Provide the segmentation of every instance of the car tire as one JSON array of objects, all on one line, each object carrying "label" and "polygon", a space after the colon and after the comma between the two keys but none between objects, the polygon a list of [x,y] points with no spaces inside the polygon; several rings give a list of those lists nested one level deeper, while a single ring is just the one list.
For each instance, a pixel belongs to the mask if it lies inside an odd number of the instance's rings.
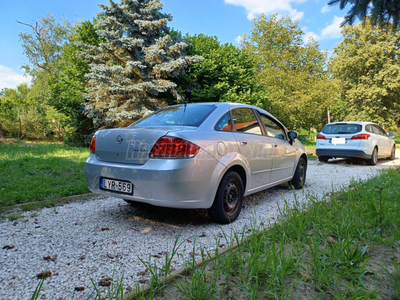
[{"label": "car tire", "polygon": [[329,159],[329,157],[323,156],[319,156],[318,159],[320,162],[327,162]]},{"label": "car tire", "polygon": [[235,221],[239,215],[242,207],[244,191],[243,183],[241,178],[238,173],[232,171],[228,171],[223,177],[220,183],[212,206],[208,211],[211,218],[214,222],[222,224],[227,224],[231,223]]},{"label": "car tire", "polygon": [[389,158],[391,160],[395,160],[396,146],[394,145],[392,149],[391,154]]},{"label": "car tire", "polygon": [[306,176],[307,165],[305,159],[301,157],[296,168],[294,175],[292,179],[289,183],[292,186],[297,189],[299,189],[303,188],[304,184],[305,184]]},{"label": "car tire", "polygon": [[375,147],[371,155],[371,158],[367,160],[367,164],[373,166],[377,164],[378,156],[378,149]]}]

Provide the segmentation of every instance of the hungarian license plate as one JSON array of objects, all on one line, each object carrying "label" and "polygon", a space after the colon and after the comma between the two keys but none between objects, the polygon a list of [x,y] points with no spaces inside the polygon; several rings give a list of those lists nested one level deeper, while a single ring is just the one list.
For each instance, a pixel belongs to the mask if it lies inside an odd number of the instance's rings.
[{"label": "hungarian license plate", "polygon": [[340,144],[345,144],[346,142],[345,138],[332,138],[331,141],[331,143],[335,145]]},{"label": "hungarian license plate", "polygon": [[100,189],[113,191],[115,192],[132,195],[133,193],[133,185],[131,182],[118,180],[110,179],[101,177],[100,180]]}]

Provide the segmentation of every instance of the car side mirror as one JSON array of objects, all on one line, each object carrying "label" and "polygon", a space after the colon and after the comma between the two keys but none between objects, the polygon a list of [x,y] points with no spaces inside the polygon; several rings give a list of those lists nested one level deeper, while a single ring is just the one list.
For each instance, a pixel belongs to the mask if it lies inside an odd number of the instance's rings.
[{"label": "car side mirror", "polygon": [[298,133],[294,131],[290,131],[288,134],[291,144],[292,143],[294,139],[298,138]]},{"label": "car side mirror", "polygon": [[388,135],[392,140],[395,136],[396,135],[392,132],[391,131]]}]

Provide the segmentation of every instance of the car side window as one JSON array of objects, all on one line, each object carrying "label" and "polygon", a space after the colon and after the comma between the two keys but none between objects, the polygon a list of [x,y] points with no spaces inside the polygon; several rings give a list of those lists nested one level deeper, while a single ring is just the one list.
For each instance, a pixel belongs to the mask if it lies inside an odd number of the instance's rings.
[{"label": "car side window", "polygon": [[366,131],[369,132],[374,132],[372,130],[372,126],[370,125],[366,125]]},{"label": "car side window", "polygon": [[237,108],[232,110],[232,115],[233,119],[234,127],[237,132],[248,133],[253,134],[262,135],[261,127],[260,126],[251,108]]},{"label": "car side window", "polygon": [[379,128],[380,127],[378,127],[374,125],[372,126],[373,132],[374,133],[378,135],[382,135],[382,133]]},{"label": "car side window", "polygon": [[214,128],[215,130],[220,131],[230,131],[232,130],[230,113],[228,112],[222,116],[216,124]]},{"label": "car side window", "polygon": [[285,139],[285,131],[275,122],[267,116],[263,114],[260,114],[261,118],[262,121],[265,127],[267,136],[276,138]]}]

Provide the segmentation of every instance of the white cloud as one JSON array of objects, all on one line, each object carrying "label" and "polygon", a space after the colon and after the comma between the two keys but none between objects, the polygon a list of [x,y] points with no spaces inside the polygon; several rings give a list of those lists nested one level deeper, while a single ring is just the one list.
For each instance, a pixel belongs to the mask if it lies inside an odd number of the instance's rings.
[{"label": "white cloud", "polygon": [[282,15],[290,15],[291,19],[296,21],[302,19],[304,15],[302,11],[292,8],[291,3],[302,3],[308,0],[224,0],[225,3],[243,7],[247,10],[247,17],[250,21],[255,18],[255,16],[263,13],[267,15],[278,13]]},{"label": "white cloud", "polygon": [[341,31],[340,24],[344,21],[344,17],[340,17],[334,16],[334,18],[332,24],[329,25],[323,29],[322,28],[321,35],[321,39],[329,39],[340,38],[341,36]]},{"label": "white cloud", "polygon": [[235,42],[240,45],[243,40],[244,36],[245,35],[242,35],[238,36],[236,39],[235,37]]},{"label": "white cloud", "polygon": [[323,14],[328,12],[331,11],[331,6],[325,5],[326,6],[322,7],[321,12]]},{"label": "white cloud", "polygon": [[25,76],[21,74],[16,73],[13,69],[3,66],[0,65],[0,90],[4,88],[15,88],[19,85],[23,83],[30,83],[32,79],[30,76]]},{"label": "white cloud", "polygon": [[308,31],[308,28],[307,27],[303,27],[302,29],[304,33],[303,38],[303,40],[306,42],[310,39],[308,38],[312,38],[317,41],[320,39],[320,36],[312,31]]}]

